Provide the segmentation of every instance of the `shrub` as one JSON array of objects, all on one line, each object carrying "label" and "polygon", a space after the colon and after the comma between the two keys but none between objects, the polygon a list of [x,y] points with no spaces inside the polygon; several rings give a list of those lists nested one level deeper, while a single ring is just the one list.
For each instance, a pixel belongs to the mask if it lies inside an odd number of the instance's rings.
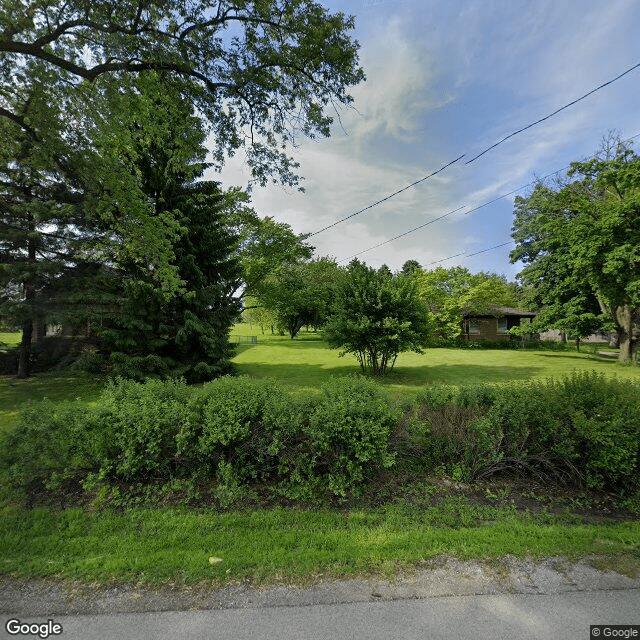
[{"label": "shrub", "polygon": [[478,479],[502,470],[524,471],[563,481],[578,481],[595,488],[604,488],[620,493],[631,492],[640,485],[640,384],[608,378],[591,372],[573,374],[558,381],[554,380],[456,388],[448,387],[434,388],[420,394],[407,424],[410,449],[432,467],[441,466],[450,471],[454,469],[461,479]]},{"label": "shrub", "polygon": [[0,447],[0,465],[1,483],[9,493],[7,497],[29,503],[37,499],[59,497],[80,491],[80,484],[89,473],[96,472],[100,468],[106,433],[95,412],[80,401],[57,403],[45,400],[37,403],[28,403],[23,409],[19,420],[14,429],[4,433]]},{"label": "shrub", "polygon": [[109,443],[101,471],[103,477],[128,481],[166,481],[188,461],[180,460],[177,454],[176,437],[185,422],[189,420],[188,400],[191,390],[181,381],[168,381],[152,380],[142,383],[126,380],[119,380],[108,385],[99,399],[96,409],[104,430],[109,436]]},{"label": "shrub", "polygon": [[334,495],[344,497],[349,493],[358,494],[368,474],[377,468],[393,466],[394,459],[388,450],[389,434],[400,418],[399,412],[392,409],[389,402],[377,386],[372,381],[356,378],[338,378],[322,386],[322,394],[309,417],[304,431],[309,440],[310,462],[314,475],[322,478],[324,486]]},{"label": "shrub", "polygon": [[268,479],[272,474],[273,461],[268,453],[269,439],[264,426],[264,415],[268,404],[281,396],[283,392],[271,381],[258,381],[243,377],[239,378],[223,377],[205,386],[191,397],[188,409],[189,417],[176,435],[177,451],[179,455],[189,459],[200,477],[217,477],[219,483],[230,485],[242,484],[259,479]]},{"label": "shrub", "polygon": [[169,360],[153,354],[145,356],[134,356],[119,352],[114,352],[110,354],[110,361],[112,368],[112,373],[114,377],[142,382],[147,379],[152,378],[164,378],[168,377],[172,364]]}]

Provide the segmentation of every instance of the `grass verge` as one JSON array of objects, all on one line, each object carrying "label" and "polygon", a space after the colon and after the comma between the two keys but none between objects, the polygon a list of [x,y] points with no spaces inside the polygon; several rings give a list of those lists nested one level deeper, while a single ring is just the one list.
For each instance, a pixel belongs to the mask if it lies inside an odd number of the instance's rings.
[{"label": "grass verge", "polygon": [[[265,585],[289,580],[301,584],[323,578],[378,574],[391,578],[397,571],[419,566],[435,556],[455,556],[462,560],[495,558],[510,554],[519,557],[563,556],[571,560],[595,554],[624,558],[628,571],[640,571],[640,522],[629,521],[617,524],[595,525],[565,522],[560,515],[518,513],[511,507],[476,506],[459,497],[450,497],[428,510],[402,504],[348,511],[279,509],[221,513],[216,511],[173,508],[94,512],[72,509],[61,511],[38,509],[27,511],[6,507],[1,511],[0,534],[4,549],[1,574],[24,578],[51,577],[89,581],[158,584],[168,581],[187,584],[207,581],[216,586],[241,580]],[[222,558],[222,562],[210,563],[210,558]]]}]

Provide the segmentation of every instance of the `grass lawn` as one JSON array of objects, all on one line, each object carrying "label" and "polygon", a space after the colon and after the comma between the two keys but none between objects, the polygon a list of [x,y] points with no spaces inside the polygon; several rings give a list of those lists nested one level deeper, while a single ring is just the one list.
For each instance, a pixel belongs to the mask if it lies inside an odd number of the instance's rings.
[{"label": "grass lawn", "polygon": [[589,525],[563,522],[562,518],[517,513],[510,507],[474,506],[455,496],[434,507],[425,510],[398,504],[375,509],[335,510],[302,510],[280,509],[225,513],[203,510],[171,509],[132,509],[122,513],[110,511],[95,513],[74,509],[59,511],[38,509],[29,511],[5,508],[0,519],[0,534],[4,548],[0,573],[22,577],[54,576],[67,579],[157,583],[169,581],[192,583],[208,580],[215,584],[248,579],[259,584],[288,580],[305,583],[321,578],[379,573],[391,577],[396,571],[418,566],[436,556],[449,555],[464,559],[488,559],[507,555],[539,557],[560,555],[572,559],[600,553],[612,562],[624,557],[631,571],[640,575],[640,522],[626,522],[615,525]]},{"label": "grass lawn", "polygon": [[[597,357],[592,346],[584,346],[581,352],[511,350],[427,349],[424,354],[406,353],[400,354],[393,371],[380,380],[380,384],[397,396],[409,395],[428,385],[437,384],[461,385],[485,382],[496,383],[539,378],[560,377],[573,371],[593,370],[624,378],[640,379],[640,366],[620,366],[616,361]],[[274,336],[269,333],[262,334],[256,325],[237,325],[232,335],[256,335],[259,342],[255,345],[241,344],[234,360],[239,373],[258,378],[275,378],[293,390],[300,391],[315,388],[330,376],[356,373],[360,370],[355,357],[348,355],[339,358],[339,351],[330,349],[322,340],[320,334],[303,332],[293,341],[287,336]]]},{"label": "grass lawn", "polygon": [[[599,524],[607,516],[586,523],[569,508],[566,512],[530,511],[504,502],[491,505],[474,502],[452,491],[428,486],[418,478],[405,489],[436,496],[432,503],[390,502],[383,506],[307,510],[281,509],[249,509],[227,513],[208,509],[166,508],[130,508],[125,511],[39,508],[26,510],[10,505],[0,506],[0,574],[27,577],[57,576],[68,579],[157,583],[169,581],[192,583],[205,580],[215,584],[248,579],[262,584],[289,579],[302,583],[327,577],[377,573],[391,576],[398,570],[420,565],[434,556],[451,555],[464,559],[497,557],[507,555],[539,557],[561,555],[572,559],[598,553],[615,562],[617,558],[629,559],[631,570],[640,576],[640,521]],[[622,366],[589,353],[536,351],[429,349],[423,354],[401,354],[392,373],[379,383],[400,399],[427,385],[443,383],[456,385],[556,377],[578,370],[594,370],[624,378],[640,378],[640,367]],[[328,349],[317,334],[303,332],[297,340],[262,333],[254,326],[238,325],[232,335],[258,337],[257,345],[240,344],[235,360],[239,373],[262,378],[273,377],[296,393],[316,389],[328,376],[355,373],[359,370],[355,359]],[[6,376],[0,377],[0,431],[13,423],[22,404],[29,400],[81,398],[89,402],[96,398],[107,378],[59,370],[21,381]],[[223,561],[210,563],[212,557]]]},{"label": "grass lawn", "polygon": [[106,383],[106,378],[101,377],[81,372],[72,372],[68,371],[55,371],[35,375],[25,380],[21,380],[11,376],[0,376],[0,433],[14,423],[18,416],[21,406],[28,401],[35,401],[47,398],[53,401],[73,399],[77,398],[89,401],[95,400]]}]

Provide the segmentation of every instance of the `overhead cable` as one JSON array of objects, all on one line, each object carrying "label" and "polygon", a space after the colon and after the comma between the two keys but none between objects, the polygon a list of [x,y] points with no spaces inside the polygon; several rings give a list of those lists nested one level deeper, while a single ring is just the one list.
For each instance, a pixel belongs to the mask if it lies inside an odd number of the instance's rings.
[{"label": "overhead cable", "polygon": [[632,71],[640,67],[640,62],[639,62],[614,78],[602,84],[580,97],[568,103],[542,118],[522,128],[515,131],[484,150],[469,160],[464,163],[469,164],[512,137],[538,124],[547,120],[567,108],[574,105],[587,97],[618,80]]},{"label": "overhead cable", "polygon": [[[410,234],[451,215],[464,208],[469,205],[462,205],[456,209],[428,221],[427,222],[393,237],[354,254],[348,258],[340,260],[339,263],[345,262],[357,256],[384,245]],[[528,187],[559,173],[566,171],[572,165],[568,165],[560,169],[551,172],[524,185],[510,191],[482,204],[476,206],[463,213],[467,215],[496,202],[499,200],[519,192]],[[629,142],[640,136],[640,132],[626,139],[624,142]]]},{"label": "overhead cable", "polygon": [[435,261],[428,263],[424,266],[435,264],[446,261],[453,258],[458,257],[463,255],[468,258],[474,256],[511,244],[515,241],[511,240],[506,242],[487,248],[481,250],[470,254],[464,252]]},{"label": "overhead cable", "polygon": [[366,207],[339,220],[321,229],[306,236],[306,238],[312,237],[327,230],[376,206],[382,203],[418,184],[436,175],[463,158],[464,154],[451,161],[430,174],[398,190],[382,199],[371,204]]},{"label": "overhead cable", "polygon": [[[564,105],[546,116],[515,131],[482,151],[469,160],[464,163],[468,165],[507,140],[538,124],[547,120],[569,107],[574,105],[596,92],[613,83],[620,79],[634,70],[640,67],[640,63],[637,63],[614,78],[602,84],[588,92],[582,96]],[[364,208],[336,221],[335,222],[307,235],[307,238],[315,236],[348,220],[390,199],[416,185],[430,178],[443,171],[463,158],[467,154],[463,154],[430,174],[394,192],[382,199],[371,204]]]}]

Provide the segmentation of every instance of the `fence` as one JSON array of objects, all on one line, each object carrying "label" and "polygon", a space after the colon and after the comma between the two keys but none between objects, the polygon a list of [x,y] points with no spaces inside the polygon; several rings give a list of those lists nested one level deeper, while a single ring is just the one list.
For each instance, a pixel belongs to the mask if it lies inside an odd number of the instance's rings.
[{"label": "fence", "polygon": [[237,344],[257,344],[258,340],[257,341],[257,336],[240,336],[237,335],[229,337],[231,342]]}]

